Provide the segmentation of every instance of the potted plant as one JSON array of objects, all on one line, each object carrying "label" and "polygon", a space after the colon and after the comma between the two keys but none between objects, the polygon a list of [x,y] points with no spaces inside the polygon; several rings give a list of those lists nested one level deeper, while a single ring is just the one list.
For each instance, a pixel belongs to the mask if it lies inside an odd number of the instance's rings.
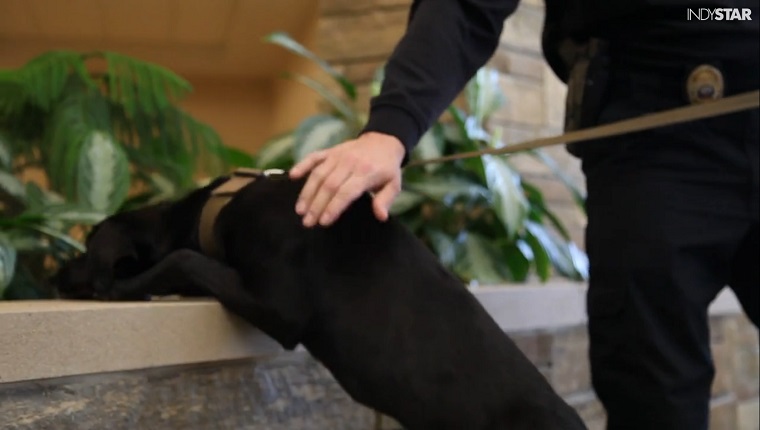
[{"label": "potted plant", "polygon": [[[587,256],[572,241],[562,222],[548,207],[539,188],[525,180],[510,164],[509,157],[484,155],[479,157],[442,164],[432,164],[405,169],[403,173],[403,189],[393,205],[392,213],[428,244],[446,266],[468,283],[496,284],[527,281],[534,274],[544,282],[555,273],[578,281],[588,277]],[[330,77],[331,83],[326,85],[310,77],[299,75],[287,75],[319,92],[325,103],[324,112],[305,119],[292,131],[270,140],[255,156],[259,168],[287,168],[310,152],[337,144],[356,135],[366,120],[366,115],[356,105],[356,86],[329,64],[284,33],[278,32],[268,35],[266,40],[314,62]],[[499,130],[487,130],[488,118],[503,105],[506,99],[499,88],[497,71],[482,68],[464,89],[465,107],[450,106],[447,119],[438,121],[423,137],[411,155],[411,160],[433,158],[454,153],[504,145]],[[548,166],[573,194],[578,205],[583,209],[583,195],[561,171],[550,157],[540,149],[521,155],[535,157]],[[372,85],[374,95],[378,92],[382,81],[382,69],[379,69]]]},{"label": "potted plant", "polygon": [[60,263],[83,249],[82,238],[89,226],[118,211],[178,196],[195,186],[199,174],[216,175],[227,169],[230,164],[250,164],[246,155],[225,146],[211,127],[198,121],[178,107],[178,102],[193,90],[188,82],[165,68],[112,52],[89,52],[51,51],[36,57],[20,68],[0,71],[0,298],[38,298],[52,295],[44,281]]}]

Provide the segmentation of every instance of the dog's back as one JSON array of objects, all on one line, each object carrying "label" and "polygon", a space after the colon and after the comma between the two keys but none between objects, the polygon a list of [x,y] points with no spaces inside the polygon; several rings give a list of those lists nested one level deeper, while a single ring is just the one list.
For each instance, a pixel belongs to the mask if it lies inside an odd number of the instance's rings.
[{"label": "dog's back", "polygon": [[[574,410],[564,402],[461,282],[441,265],[435,256],[394,218],[382,224],[373,217],[370,198],[366,195],[353,204],[331,228],[304,229],[293,209],[302,182],[264,180],[243,190],[220,216],[220,235],[231,265],[239,270],[245,281],[286,313],[298,329],[299,341],[328,368],[353,398],[398,419],[407,429],[579,429],[586,428]],[[265,264],[268,275],[261,277],[261,270]]]}]

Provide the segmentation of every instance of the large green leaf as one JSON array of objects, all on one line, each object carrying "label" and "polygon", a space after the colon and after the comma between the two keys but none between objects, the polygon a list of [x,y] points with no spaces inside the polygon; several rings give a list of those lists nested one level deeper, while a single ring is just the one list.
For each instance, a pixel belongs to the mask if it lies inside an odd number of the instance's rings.
[{"label": "large green leaf", "polygon": [[491,137],[478,120],[473,116],[469,115],[464,111],[452,105],[448,109],[449,114],[453,117],[453,126],[449,126],[444,129],[444,133],[446,140],[460,147],[459,150],[464,151],[474,151],[480,149],[479,141],[484,142],[488,142]]},{"label": "large green leaf", "polygon": [[93,225],[102,221],[107,215],[106,213],[99,211],[93,210],[87,207],[82,207],[75,204],[62,204],[60,205],[50,206],[46,209],[45,214],[46,218],[50,221],[58,221],[68,225],[75,224]]},{"label": "large green leaf", "polygon": [[385,71],[384,67],[378,67],[373,74],[373,78],[370,84],[370,95],[373,97],[379,95],[382,89],[382,85],[384,81],[385,75]]},{"label": "large green leaf", "polygon": [[356,86],[344,76],[336,70],[328,63],[316,55],[301,44],[296,41],[286,32],[275,32],[268,35],[263,40],[278,45],[316,64],[339,84],[347,96],[352,100],[356,100],[357,95]]},{"label": "large green leaf", "polygon": [[396,197],[390,210],[391,215],[399,215],[408,211],[417,206],[425,200],[425,196],[417,193],[406,190],[402,190]]},{"label": "large green leaf", "polygon": [[67,51],[50,51],[37,56],[16,71],[19,81],[23,84],[26,100],[46,110],[50,109],[64,94],[66,87],[71,81],[72,76],[77,76],[77,82],[87,88],[95,88],[96,84],[91,78],[86,69],[83,56],[77,52]]},{"label": "large green leaf", "polygon": [[587,279],[588,275],[588,262],[587,257],[574,243],[565,241],[554,235],[542,225],[534,222],[528,221],[526,225],[529,241],[535,252],[543,250],[548,258],[560,274],[575,279]]},{"label": "large green leaf", "polygon": [[[437,158],[442,156],[443,154],[445,144],[444,141],[444,136],[442,127],[438,125],[434,125],[423,135],[411,155],[413,159],[421,159],[421,160]],[[437,170],[441,167],[442,164],[434,163],[424,165],[424,169],[429,172],[433,172]]]},{"label": "large green leaf", "polygon": [[309,77],[298,74],[286,74],[286,75],[312,89],[317,93],[327,102],[346,120],[358,125],[358,113],[347,103],[338,96],[334,94],[331,90],[321,83]]},{"label": "large green leaf", "polygon": [[2,298],[10,300],[25,300],[48,299],[52,298],[49,290],[42,287],[41,282],[45,275],[36,270],[31,270],[19,261],[11,283],[6,288]]},{"label": "large green leaf", "polygon": [[294,153],[295,161],[299,161],[306,157],[310,153],[331,147],[348,139],[350,135],[350,131],[345,121],[329,115],[317,115],[309,118],[302,122],[298,127],[295,132]]},{"label": "large green leaf", "polygon": [[32,252],[43,252],[47,250],[49,246],[49,242],[35,232],[16,230],[18,231],[11,231],[7,233],[8,240],[11,246],[15,249],[17,253]]},{"label": "large green leaf", "polygon": [[294,159],[293,157],[295,140],[295,133],[287,133],[270,139],[256,154],[256,166],[261,169],[272,168],[280,168],[291,165]]},{"label": "large green leaf", "polygon": [[589,262],[587,254],[576,246],[575,242],[562,242],[561,250],[567,254],[573,265],[574,271],[565,275],[578,280],[589,280]]},{"label": "large green leaf", "polygon": [[16,250],[8,239],[5,234],[0,234],[0,297],[2,297],[5,289],[11,282],[14,276],[16,265],[16,256],[17,258]]},{"label": "large green leaf", "polygon": [[424,228],[424,232],[428,239],[433,250],[444,266],[451,268],[457,263],[458,257],[458,252],[456,240],[443,232],[435,228],[429,227]]},{"label": "large green leaf", "polygon": [[129,165],[126,154],[122,148],[116,143],[110,134],[100,131],[95,131],[89,136],[82,149],[79,161],[78,188],[78,198],[81,203],[98,212],[109,214],[113,213],[124,201],[129,191],[130,181]]},{"label": "large green leaf", "polygon": [[57,193],[44,189],[32,180],[25,183],[25,190],[27,211],[30,213],[44,213],[50,206],[63,204],[66,200]]},{"label": "large green leaf", "polygon": [[228,160],[228,161],[231,166],[238,167],[253,168],[256,164],[253,155],[246,151],[231,147],[223,147],[222,149],[224,153],[224,158]]},{"label": "large green leaf", "polygon": [[0,70],[0,120],[10,116],[21,109],[27,99],[27,92],[21,74],[16,70]]},{"label": "large green leaf", "polygon": [[4,169],[10,171],[12,166],[13,161],[13,157],[11,147],[12,147],[9,136],[0,129],[0,169]]},{"label": "large green leaf", "polygon": [[522,229],[528,210],[528,202],[520,185],[520,177],[508,164],[503,158],[490,155],[483,155],[483,160],[488,187],[493,196],[492,204],[496,213],[502,221],[510,238],[514,236]]},{"label": "large green leaf", "polygon": [[[481,141],[488,141],[489,137],[479,125],[475,131],[471,125],[477,123],[463,111],[452,104],[448,110],[453,119],[452,123],[444,124],[443,131],[445,141],[452,144],[454,152],[459,152],[476,151],[482,148]],[[453,164],[473,173],[484,182],[486,181],[484,168],[482,159],[478,156],[473,158],[465,159],[454,162]]]},{"label": "large green leaf", "polygon": [[134,115],[141,111],[151,114],[165,110],[170,105],[179,101],[192,91],[192,86],[185,80],[173,72],[159,65],[141,61],[115,52],[105,52],[101,54],[108,64],[108,97],[115,102],[124,107],[127,113]]},{"label": "large green leaf", "polygon": [[550,252],[554,253],[556,259],[556,249],[551,243],[549,238],[542,229],[542,226],[538,224],[533,224],[529,222],[526,234],[526,240],[530,247],[534,258],[536,272],[540,279],[545,282],[551,276],[551,272],[553,260],[550,255]]},{"label": "large green leaf", "polygon": [[4,189],[7,193],[22,200],[26,199],[26,190],[24,184],[15,176],[5,171],[0,170],[0,188]]},{"label": "large green leaf", "polygon": [[537,149],[529,152],[532,155],[539,160],[551,170],[555,177],[559,179],[566,187],[570,192],[577,206],[586,214],[585,205],[585,195],[570,177],[559,166],[554,159],[541,149]]},{"label": "large green leaf", "polygon": [[471,285],[486,284],[499,284],[510,280],[510,275],[504,262],[505,258],[496,245],[483,236],[471,232],[464,235],[463,239],[461,239],[461,250],[456,264],[457,272],[470,279]]},{"label": "large green leaf", "polygon": [[448,204],[454,199],[461,197],[465,197],[471,200],[480,199],[488,199],[491,195],[488,189],[476,182],[462,177],[435,175],[426,175],[414,181],[408,182],[404,185],[406,189],[414,191],[436,201],[442,202]]},{"label": "large green leaf", "polygon": [[42,234],[52,239],[58,240],[62,244],[69,248],[73,251],[81,252],[85,252],[85,246],[65,233],[53,228],[43,225],[31,225],[29,228]]},{"label": "large green leaf", "polygon": [[78,169],[79,152],[87,136],[91,131],[83,113],[81,101],[75,97],[70,97],[56,107],[48,121],[45,134],[45,145],[48,149],[46,156],[46,169],[50,182],[51,188],[64,194],[67,198],[72,199],[76,197],[76,173]]},{"label": "large green leaf", "polygon": [[477,71],[475,75],[467,84],[465,90],[465,96],[469,110],[475,119],[477,124],[483,125],[486,119],[503,106],[506,100],[499,84],[500,75],[498,71],[494,69],[483,67]]},{"label": "large green leaf", "polygon": [[514,242],[510,242],[504,249],[505,263],[509,269],[512,276],[512,281],[523,282],[526,280],[530,272],[531,264],[534,260],[534,254],[529,244],[525,240],[519,239]]},{"label": "large green leaf", "polygon": [[42,151],[46,161],[45,165],[52,189],[61,193],[69,200],[75,199],[77,195],[77,174],[80,167],[79,162],[82,148],[96,130],[110,130],[109,108],[105,99],[94,93],[73,92],[62,101],[56,105],[49,118],[46,127]]},{"label": "large green leaf", "polygon": [[539,188],[527,181],[523,179],[521,183],[527,198],[530,204],[530,208],[534,215],[532,218],[534,222],[543,222],[544,217],[549,220],[550,223],[565,240],[571,240],[570,235],[560,218],[553,212],[545,202],[542,194]]}]

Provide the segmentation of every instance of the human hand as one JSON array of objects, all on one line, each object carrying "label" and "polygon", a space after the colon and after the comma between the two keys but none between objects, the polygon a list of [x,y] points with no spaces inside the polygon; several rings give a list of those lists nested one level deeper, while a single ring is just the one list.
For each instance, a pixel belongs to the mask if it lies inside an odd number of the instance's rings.
[{"label": "human hand", "polygon": [[367,191],[373,192],[373,210],[377,219],[381,221],[387,220],[390,207],[401,189],[401,164],[406,151],[401,141],[392,136],[375,132],[368,132],[353,140],[310,154],[291,169],[289,173],[291,178],[298,179],[310,173],[296,204],[296,212],[303,217],[304,226],[311,227],[317,224],[327,226],[333,223],[351,203]]}]

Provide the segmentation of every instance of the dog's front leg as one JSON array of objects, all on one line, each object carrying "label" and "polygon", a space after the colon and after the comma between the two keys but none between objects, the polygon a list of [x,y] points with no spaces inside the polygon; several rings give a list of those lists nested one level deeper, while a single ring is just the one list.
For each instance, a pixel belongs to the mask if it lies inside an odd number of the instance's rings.
[{"label": "dog's front leg", "polygon": [[149,269],[131,278],[115,280],[106,294],[108,298],[115,300],[127,300],[152,295],[167,295],[171,294],[190,295],[197,295],[201,293],[214,296],[227,290],[236,291],[240,289],[241,280],[236,272],[227,266],[192,250],[182,249],[171,253]]},{"label": "dog's front leg", "polygon": [[192,250],[182,249],[170,254],[148,270],[132,278],[114,281],[109,296],[112,300],[122,300],[142,297],[150,295],[183,294],[183,291],[201,291],[216,298],[226,308],[261,329],[281,343],[286,348],[291,349],[296,346],[300,337],[300,331],[287,322],[271,307],[264,305],[255,298],[253,292],[247,288],[237,271],[222,263]]}]

